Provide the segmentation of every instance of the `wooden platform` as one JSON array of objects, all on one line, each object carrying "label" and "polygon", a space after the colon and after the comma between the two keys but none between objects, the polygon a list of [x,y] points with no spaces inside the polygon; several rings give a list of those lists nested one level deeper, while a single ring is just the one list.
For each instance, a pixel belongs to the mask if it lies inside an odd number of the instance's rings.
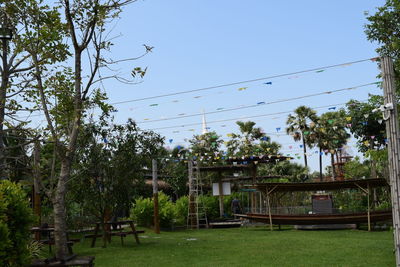
[{"label": "wooden platform", "polygon": [[[362,213],[326,214],[295,215],[283,215],[271,214],[272,224],[291,225],[306,225],[329,224],[347,224],[368,223],[368,216],[366,212]],[[392,211],[376,211],[370,213],[371,222],[386,221],[392,219]],[[268,214],[235,214],[235,216],[259,222],[270,223],[270,219]]]},{"label": "wooden platform", "polygon": [[239,227],[243,224],[242,223],[240,220],[229,220],[229,221],[211,222],[209,223],[209,227],[214,228],[230,228]]}]

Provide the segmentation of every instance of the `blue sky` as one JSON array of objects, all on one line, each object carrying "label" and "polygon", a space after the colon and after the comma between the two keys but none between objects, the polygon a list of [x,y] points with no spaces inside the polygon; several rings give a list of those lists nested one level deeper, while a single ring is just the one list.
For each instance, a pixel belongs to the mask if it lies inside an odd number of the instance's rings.
[{"label": "blue sky", "polygon": [[[377,56],[375,52],[376,45],[367,41],[364,33],[365,11],[374,13],[377,6],[382,6],[384,1],[339,0],[335,1],[229,1],[148,0],[137,2],[124,9],[121,20],[114,25],[113,36],[120,36],[114,40],[115,44],[110,55],[114,60],[138,56],[144,49],[142,44],[154,46],[153,52],[137,61],[123,63],[118,66],[118,72],[127,77],[134,66],[149,67],[143,82],[136,85],[129,85],[110,80],[103,82],[111,103],[248,80],[371,58]],[[166,137],[167,146],[185,145],[185,140],[201,132],[201,125],[180,127],[186,124],[201,123],[201,116],[153,122],[157,119],[183,116],[178,114],[195,114],[203,111],[208,112],[318,93],[352,87],[377,81],[378,68],[375,62],[368,61],[360,63],[328,69],[322,72],[312,72],[193,93],[116,105],[116,122],[124,123],[130,116],[144,129],[154,129],[173,126],[179,127],[155,130]],[[369,93],[382,94],[381,90],[372,85],[351,90],[302,99],[207,115],[206,119],[210,122],[259,115],[290,111],[301,105],[313,107],[328,106],[317,110],[319,114],[329,111],[328,107],[337,107],[351,99],[366,100]],[[253,120],[276,141],[282,144],[282,154],[301,153],[300,145],[284,134],[285,123],[288,113],[278,115],[261,117]],[[225,139],[227,133],[239,131],[234,120],[207,125]],[[318,155],[310,156],[310,166],[312,170],[318,170]],[[248,89],[239,91],[242,86]],[[302,158],[295,161],[302,163]],[[323,162],[328,163],[327,156]],[[351,147],[355,153],[357,148]]]}]

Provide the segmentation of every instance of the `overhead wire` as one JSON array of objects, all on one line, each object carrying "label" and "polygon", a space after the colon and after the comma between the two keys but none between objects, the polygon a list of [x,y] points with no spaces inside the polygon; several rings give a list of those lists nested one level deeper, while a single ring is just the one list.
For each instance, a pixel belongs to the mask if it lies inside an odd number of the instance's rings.
[{"label": "overhead wire", "polygon": [[339,89],[326,91],[318,93],[300,96],[289,98],[271,101],[269,102],[260,102],[256,104],[231,108],[220,110],[206,112],[186,115],[177,116],[173,117],[156,119],[152,120],[146,120],[138,122],[136,123],[140,124],[171,120],[192,117],[213,114],[232,111],[250,108],[263,106],[273,104],[285,102],[302,99],[326,94],[330,94],[348,90],[353,90],[375,84],[379,83],[377,82],[373,82],[369,83],[357,86]]},{"label": "overhead wire", "polygon": [[111,103],[111,105],[128,103],[141,101],[159,98],[178,95],[185,94],[202,91],[214,89],[231,86],[244,84],[259,81],[294,75],[304,73],[322,70],[323,69],[327,69],[354,64],[369,61],[375,61],[378,59],[376,58],[371,58],[353,61],[344,63],[325,66],[287,73],[280,74],[264,77],[253,79],[229,83],[206,87],[195,89],[164,94],[128,100]]},{"label": "overhead wire", "polygon": [[[207,121],[207,124],[210,124],[224,122],[230,121],[247,119],[254,118],[271,116],[285,114],[287,114],[294,111],[292,110],[290,111],[283,111],[272,113],[256,115],[250,116],[227,119],[212,121]],[[158,130],[175,128],[184,127],[194,126],[198,125],[202,125],[201,121],[200,123],[195,123],[185,124],[170,126],[153,128],[147,129],[150,130]],[[334,106],[338,106],[346,104],[347,103],[338,103],[340,104],[323,105],[325,106],[314,107],[311,109],[318,109],[330,107]]]}]

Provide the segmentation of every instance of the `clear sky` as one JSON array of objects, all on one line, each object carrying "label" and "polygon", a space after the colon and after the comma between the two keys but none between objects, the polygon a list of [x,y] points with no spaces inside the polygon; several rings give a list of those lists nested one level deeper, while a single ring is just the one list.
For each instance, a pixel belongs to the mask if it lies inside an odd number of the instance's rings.
[{"label": "clear sky", "polygon": [[[346,0],[328,1],[289,1],[189,0],[140,0],[123,10],[122,19],[115,25],[113,35],[117,36],[111,55],[114,60],[137,56],[144,50],[142,43],[154,47],[153,52],[137,61],[127,62],[118,66],[118,71],[127,77],[134,66],[149,67],[142,84],[128,85],[110,80],[103,82],[112,103],[254,79],[376,57],[376,45],[368,42],[364,34],[365,10],[374,13],[377,6],[382,6],[385,1]],[[252,105],[256,107],[205,115],[210,127],[227,140],[226,133],[239,131],[234,120],[216,123],[212,121],[231,119],[282,112],[282,114],[251,119],[276,141],[282,144],[282,153],[297,157],[301,150],[291,137],[284,134],[288,112],[301,105],[312,107],[327,106],[316,110],[319,114],[329,111],[329,107],[338,107],[351,99],[366,100],[369,93],[382,94],[381,90],[372,85],[346,91],[272,104],[256,105],[261,102],[267,102],[352,87],[378,81],[376,77],[379,71],[375,62],[365,62],[301,74],[218,88],[193,93],[114,105],[119,110],[115,114],[117,122],[123,123],[130,117],[137,121],[142,129],[152,129],[177,126],[173,128],[155,130],[166,137],[167,146],[186,145],[185,139],[201,133],[201,116],[174,119],[154,122],[153,120],[200,113],[207,112]],[[310,166],[312,170],[318,170],[318,154],[310,156]],[[193,126],[181,126],[191,123],[200,123]],[[323,160],[328,164],[328,156]],[[248,88],[239,91],[242,86]],[[303,162],[301,157],[297,162]]]}]

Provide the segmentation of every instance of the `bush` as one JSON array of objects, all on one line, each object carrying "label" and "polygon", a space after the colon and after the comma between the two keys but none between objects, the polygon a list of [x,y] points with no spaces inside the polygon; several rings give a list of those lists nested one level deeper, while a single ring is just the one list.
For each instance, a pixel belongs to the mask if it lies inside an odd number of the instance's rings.
[{"label": "bush", "polygon": [[152,225],[153,223],[153,216],[154,212],[152,199],[148,198],[138,197],[140,198],[136,199],[131,209],[130,215],[133,220],[135,220],[138,225],[148,227]]},{"label": "bush", "polygon": [[187,196],[183,196],[176,201],[175,206],[175,214],[176,224],[181,225],[186,225],[187,221],[188,209],[188,198]]},{"label": "bush", "polygon": [[28,246],[30,238],[30,229],[31,225],[34,221],[34,217],[25,193],[20,186],[7,180],[0,181],[0,266],[23,266],[29,263],[30,257]]},{"label": "bush", "polygon": [[175,218],[176,217],[175,206],[174,204],[167,195],[160,191],[159,196],[159,208],[160,226],[163,227],[168,228],[172,226]]},{"label": "bush", "polygon": [[[153,225],[154,218],[154,214],[153,199],[151,198],[146,198],[140,197],[136,199],[131,209],[131,218],[136,221],[138,225],[142,226],[149,227]],[[171,227],[176,217],[175,207],[174,204],[167,195],[160,191],[159,196],[159,205],[160,227]]]}]

